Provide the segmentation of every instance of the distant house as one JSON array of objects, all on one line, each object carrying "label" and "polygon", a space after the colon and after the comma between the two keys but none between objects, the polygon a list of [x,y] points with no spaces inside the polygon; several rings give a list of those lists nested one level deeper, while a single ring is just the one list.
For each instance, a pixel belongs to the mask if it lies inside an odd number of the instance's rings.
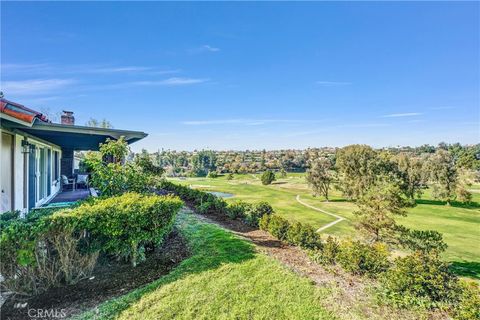
[{"label": "distant house", "polygon": [[0,213],[12,210],[20,210],[25,212],[32,208],[43,205],[55,196],[61,190],[61,174],[72,178],[74,166],[74,151],[87,150],[98,150],[100,143],[105,142],[106,138],[117,139],[123,136],[128,143],[132,143],[146,137],[146,133],[134,131],[88,127],[75,125],[73,112],[65,111],[61,117],[61,124],[53,123],[47,119],[45,115],[14,102],[1,98],[0,103],[0,117],[1,147],[0,157],[1,163],[0,178],[1,182],[0,205]]}]

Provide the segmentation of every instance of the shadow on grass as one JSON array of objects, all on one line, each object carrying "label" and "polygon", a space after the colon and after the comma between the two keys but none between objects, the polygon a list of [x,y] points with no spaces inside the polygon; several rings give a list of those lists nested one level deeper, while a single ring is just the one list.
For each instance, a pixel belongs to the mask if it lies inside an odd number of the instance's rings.
[{"label": "shadow on grass", "polygon": [[[453,207],[463,208],[468,209],[475,209],[480,208],[480,203],[475,202],[465,203],[460,202],[456,201],[452,201],[450,205]],[[416,202],[418,204],[432,205],[447,206],[447,203],[444,201],[437,200],[417,199]]]},{"label": "shadow on grass", "polygon": [[246,241],[240,239],[233,234],[214,225],[200,221],[190,214],[181,213],[177,219],[177,227],[185,237],[191,250],[191,256],[183,261],[170,273],[143,287],[134,290],[122,296],[106,302],[97,307],[72,319],[114,319],[123,311],[139,300],[145,295],[155,290],[160,287],[176,281],[191,275],[218,268],[224,264],[241,263],[250,259],[255,258],[255,252],[254,245]]},{"label": "shadow on grass", "polygon": [[469,277],[475,279],[480,279],[480,263],[478,262],[464,261],[453,261],[451,265],[451,269],[456,275],[464,277]]}]

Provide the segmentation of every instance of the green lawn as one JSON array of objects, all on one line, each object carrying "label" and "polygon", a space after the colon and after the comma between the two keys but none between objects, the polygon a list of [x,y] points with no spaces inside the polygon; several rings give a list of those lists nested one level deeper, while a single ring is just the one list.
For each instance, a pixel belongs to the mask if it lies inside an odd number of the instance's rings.
[{"label": "green lawn", "polygon": [[188,241],[193,255],[184,261],[169,274],[146,286],[121,297],[102,304],[97,311],[87,312],[76,319],[236,319],[332,319],[336,318],[321,306],[321,302],[325,297],[310,281],[288,270],[272,258],[256,251],[253,245],[214,225],[201,222],[192,215],[181,213],[177,220],[177,226]]},{"label": "green lawn", "polygon": [[[290,174],[284,179],[279,179],[273,184],[269,186],[262,186],[258,175],[235,175],[234,179],[229,181],[222,177],[214,179],[203,178],[171,179],[176,182],[190,185],[195,188],[201,188],[205,190],[227,192],[232,193],[236,196],[226,201],[232,201],[239,199],[250,201],[264,200],[269,202],[278,214],[282,215],[289,219],[307,223],[317,228],[335,220],[335,218],[302,205],[295,200],[296,195],[300,195],[302,200],[311,205],[342,216],[348,219],[339,223],[324,231],[323,233],[344,237],[355,237],[357,233],[354,227],[356,205],[343,199],[338,191],[332,190],[331,199],[328,203],[321,198],[312,196],[305,182],[304,174]],[[464,275],[480,279],[480,185],[470,187],[473,192],[474,205],[466,207],[455,204],[451,206],[432,200],[428,190],[418,202],[416,207],[408,209],[408,216],[404,218],[399,218],[399,222],[408,227],[419,229],[432,229],[441,232],[449,246],[445,254],[445,258],[452,262],[455,269],[460,275]]]}]

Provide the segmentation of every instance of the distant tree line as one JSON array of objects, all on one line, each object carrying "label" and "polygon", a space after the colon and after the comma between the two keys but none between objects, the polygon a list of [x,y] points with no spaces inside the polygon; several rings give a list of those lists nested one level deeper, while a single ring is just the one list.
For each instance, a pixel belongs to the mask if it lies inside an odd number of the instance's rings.
[{"label": "distant tree line", "polygon": [[[155,164],[163,168],[168,176],[207,176],[209,172],[216,171],[218,175],[232,173],[236,174],[259,173],[269,170],[283,174],[287,172],[305,172],[313,165],[320,166],[312,163],[317,159],[328,159],[329,163],[323,161],[322,167],[336,167],[336,160],[343,148],[326,148],[312,148],[301,150],[290,149],[286,150],[273,150],[219,151],[205,150],[185,151],[163,150],[149,154]],[[480,144],[468,146],[458,144],[449,144],[441,143],[437,146],[425,145],[417,147],[386,148],[366,151],[365,158],[377,153],[383,156],[399,157],[400,167],[408,171],[418,171],[421,162],[430,155],[436,154],[440,150],[447,151],[452,158],[457,169],[480,170]],[[361,184],[368,184],[370,181],[362,181]],[[415,180],[409,185],[414,187]],[[368,175],[362,177],[368,180]],[[348,163],[343,164],[348,167]]]}]

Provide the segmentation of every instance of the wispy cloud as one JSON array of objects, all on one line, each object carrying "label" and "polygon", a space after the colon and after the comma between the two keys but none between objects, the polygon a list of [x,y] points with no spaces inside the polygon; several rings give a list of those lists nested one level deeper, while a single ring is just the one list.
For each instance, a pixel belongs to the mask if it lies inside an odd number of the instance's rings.
[{"label": "wispy cloud", "polygon": [[238,119],[220,119],[202,120],[198,120],[182,121],[181,123],[185,125],[201,126],[208,125],[221,125],[234,124],[250,126],[255,126],[273,123],[322,123],[326,121],[326,119],[320,120],[313,120],[279,119],[246,119],[240,118]]},{"label": "wispy cloud", "polygon": [[21,94],[25,95],[42,94],[48,93],[57,90],[62,89],[76,82],[74,79],[29,79],[31,80],[9,81],[5,81],[1,83],[1,87],[2,91],[6,94]]},{"label": "wispy cloud", "polygon": [[316,81],[316,84],[320,86],[328,87],[337,86],[343,86],[350,85],[353,83],[349,82],[331,81]]},{"label": "wispy cloud", "polygon": [[381,116],[383,118],[389,118],[406,117],[419,116],[423,114],[424,113],[414,112],[410,112],[408,113],[397,113],[389,114]]},{"label": "wispy cloud", "polygon": [[130,85],[128,84],[139,86],[180,86],[198,84],[204,83],[209,81],[209,79],[207,78],[189,78],[175,77],[174,77],[162,80],[144,81],[138,81],[126,83],[126,85]]},{"label": "wispy cloud", "polygon": [[220,50],[220,48],[205,44],[199,47],[188,50],[188,52],[192,54],[196,54],[208,52],[219,52]]},{"label": "wispy cloud", "polygon": [[22,75],[26,74],[45,75],[56,74],[54,75],[63,74],[119,74],[123,73],[128,74],[168,74],[179,73],[180,69],[166,69],[157,67],[149,66],[123,65],[125,66],[98,64],[70,65],[62,65],[43,63],[28,63],[24,64],[2,64],[1,67],[3,73],[7,75]]},{"label": "wispy cloud", "polygon": [[164,86],[168,86],[172,87],[177,86],[185,86],[205,83],[211,80],[207,78],[194,78],[174,77],[160,80],[152,80],[134,81],[118,83],[103,85],[98,85],[91,88],[92,90],[105,89],[115,89],[137,87],[145,87]]}]

